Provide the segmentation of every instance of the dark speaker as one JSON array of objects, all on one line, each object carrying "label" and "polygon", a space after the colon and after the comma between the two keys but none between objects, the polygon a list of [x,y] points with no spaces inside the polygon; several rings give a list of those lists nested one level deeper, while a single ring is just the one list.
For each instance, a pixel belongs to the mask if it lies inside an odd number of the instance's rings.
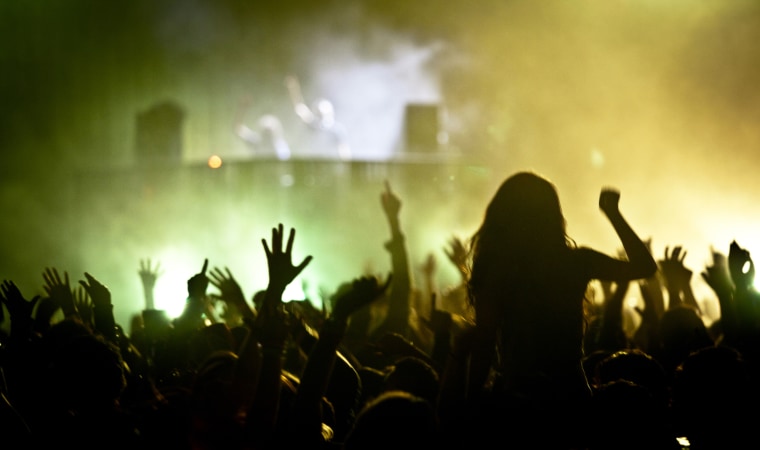
[{"label": "dark speaker", "polygon": [[183,145],[182,138],[182,127],[185,115],[183,108],[174,102],[166,101],[155,105],[139,113],[136,119],[136,158],[138,165],[144,166],[163,165],[179,165],[182,160]]},{"label": "dark speaker", "polygon": [[436,104],[408,104],[405,109],[404,134],[405,132],[405,150],[409,152],[434,152],[438,150],[439,116],[439,106]]}]

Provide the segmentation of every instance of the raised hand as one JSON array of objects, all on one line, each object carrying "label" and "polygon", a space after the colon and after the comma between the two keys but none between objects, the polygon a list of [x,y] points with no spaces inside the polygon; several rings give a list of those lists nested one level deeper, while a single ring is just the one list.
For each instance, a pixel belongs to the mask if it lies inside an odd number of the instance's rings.
[{"label": "raised hand", "polygon": [[33,322],[32,314],[35,306],[41,297],[35,296],[30,300],[26,300],[15,283],[9,280],[4,280],[0,285],[0,292],[2,295],[0,299],[8,310],[10,316],[12,329],[11,334],[16,330],[21,333],[27,334],[31,330],[31,326]]},{"label": "raised hand", "polygon": [[269,282],[267,290],[274,289],[280,293],[296,278],[311,261],[314,258],[310,255],[304,258],[300,264],[296,265],[292,264],[292,249],[295,236],[295,229],[291,228],[289,234],[285,249],[283,251],[283,241],[284,233],[282,224],[278,224],[277,228],[272,228],[271,248],[265,239],[261,240],[266,254],[268,265]]},{"label": "raised hand", "polygon": [[670,252],[670,247],[666,247],[664,259],[658,261],[660,269],[669,288],[681,292],[687,286],[691,279],[692,275],[692,271],[685,266],[684,262],[687,252],[680,246],[674,246]]},{"label": "raised hand", "polygon": [[706,266],[704,271],[701,274],[702,279],[706,282],[719,297],[728,298],[733,291],[734,287],[726,255],[719,252],[712,248],[711,249],[712,262]]},{"label": "raised hand", "polygon": [[64,270],[63,279],[56,269],[48,267],[43,271],[43,278],[45,282],[44,289],[53,302],[62,309],[65,317],[69,317],[78,313],[76,306],[72,289],[69,280],[68,273]]},{"label": "raised hand", "polygon": [[462,276],[466,278],[467,271],[468,251],[466,246],[462,240],[456,236],[452,236],[448,242],[448,247],[444,247],[444,251],[450,261],[457,269]]},{"label": "raised hand", "polygon": [[108,288],[89,273],[84,273],[86,280],[79,280],[79,284],[84,288],[89,295],[93,306],[97,308],[102,307],[111,307],[111,294]]},{"label": "raised hand", "polygon": [[208,267],[209,259],[205,257],[202,269],[200,272],[192,276],[187,283],[189,298],[200,300],[205,298],[207,289],[209,283],[209,279],[206,274]]},{"label": "raised hand", "polygon": [[157,279],[163,273],[160,268],[160,264],[156,263],[153,267],[150,259],[144,259],[140,261],[138,273],[142,283],[146,310],[151,310],[155,309],[154,290]]},{"label": "raised hand", "polygon": [[81,284],[74,289],[74,300],[78,311],[83,323],[92,330],[94,326],[94,317],[93,304],[87,291]]},{"label": "raised hand", "polygon": [[606,187],[601,190],[599,198],[599,206],[602,211],[607,215],[619,213],[619,208],[620,192],[617,190],[612,188]]},{"label": "raised hand", "polygon": [[160,263],[156,262],[155,266],[152,265],[151,259],[146,259],[140,260],[140,264],[138,274],[141,280],[144,289],[153,291],[158,278],[163,272],[160,268]]},{"label": "raised hand", "polygon": [[679,303],[684,303],[692,307],[699,313],[701,313],[701,309],[694,296],[691,286],[692,271],[684,265],[684,260],[687,252],[680,246],[676,246],[669,254],[669,247],[665,247],[665,258],[658,262],[661,272],[665,281],[669,296],[669,309]]},{"label": "raised hand", "polygon": [[238,311],[244,317],[249,318],[253,318],[253,313],[246,302],[246,299],[241,287],[235,279],[227,267],[224,268],[224,272],[220,269],[215,267],[209,274],[210,283],[220,291],[217,297],[223,301],[228,307]]},{"label": "raised hand", "polygon": [[400,199],[391,189],[389,182],[386,179],[385,184],[385,189],[381,195],[381,204],[384,212],[387,218],[392,221],[397,220],[399,212],[401,208],[402,204]]},{"label": "raised hand", "polygon": [[209,280],[211,284],[219,290],[218,297],[228,303],[238,304],[240,302],[245,302],[245,297],[242,289],[227,267],[224,268],[224,273],[220,268],[214,267],[209,274]]},{"label": "raised hand", "polygon": [[390,274],[386,280],[382,283],[375,276],[364,276],[354,279],[350,285],[347,285],[345,291],[336,293],[336,299],[331,318],[344,323],[348,321],[350,315],[381,297],[386,291],[390,285],[392,274]]},{"label": "raised hand", "polygon": [[728,257],[728,267],[731,278],[736,289],[743,292],[752,289],[755,273],[755,268],[749,251],[739,246],[737,242],[733,241],[730,246]]}]

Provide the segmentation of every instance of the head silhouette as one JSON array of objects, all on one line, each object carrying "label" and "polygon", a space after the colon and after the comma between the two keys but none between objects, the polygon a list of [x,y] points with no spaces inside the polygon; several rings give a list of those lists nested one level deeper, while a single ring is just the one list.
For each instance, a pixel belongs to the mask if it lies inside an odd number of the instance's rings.
[{"label": "head silhouette", "polygon": [[545,244],[552,246],[566,246],[565,222],[556,188],[550,181],[533,172],[523,171],[510,176],[503,182],[486,209],[485,216],[477,236],[491,245],[496,245],[500,242],[512,246]]},{"label": "head silhouette", "polygon": [[554,183],[531,171],[521,171],[510,176],[501,185],[488,205],[481,225],[471,239],[472,267],[469,285],[472,300],[476,300],[480,291],[495,280],[499,280],[500,290],[514,292],[512,288],[524,289],[527,284],[540,284],[555,269],[552,265],[560,262],[572,242],[566,235],[566,223]]}]

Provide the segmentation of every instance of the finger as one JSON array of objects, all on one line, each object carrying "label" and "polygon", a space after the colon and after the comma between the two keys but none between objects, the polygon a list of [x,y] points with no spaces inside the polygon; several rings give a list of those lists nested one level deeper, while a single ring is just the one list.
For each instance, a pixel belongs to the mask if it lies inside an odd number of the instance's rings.
[{"label": "finger", "polygon": [[207,270],[209,262],[208,258],[206,258],[205,257],[204,262],[202,269],[200,273],[203,274],[205,274]]},{"label": "finger", "polygon": [[69,287],[70,285],[68,272],[66,271],[64,271],[65,286]]},{"label": "finger", "polygon": [[286,251],[287,254],[291,254],[295,235],[295,229],[291,227],[290,231],[287,244]]},{"label": "finger", "polygon": [[272,228],[272,247],[273,251],[281,252],[281,248],[282,224],[279,224],[277,228]]},{"label": "finger", "polygon": [[225,270],[229,279],[231,280],[235,279],[234,278],[229,268],[227,267],[225,267]]},{"label": "finger", "polygon": [[299,264],[296,268],[296,273],[300,273],[311,261],[314,258],[310,255],[303,260],[301,264]]},{"label": "finger", "polygon": [[261,241],[268,259],[269,258],[272,256],[272,252],[271,252],[267,243],[265,239],[262,238]]},{"label": "finger", "polygon": [[49,272],[45,271],[47,272],[43,272],[43,278],[47,287],[53,286],[53,284],[54,284],[51,276]]}]

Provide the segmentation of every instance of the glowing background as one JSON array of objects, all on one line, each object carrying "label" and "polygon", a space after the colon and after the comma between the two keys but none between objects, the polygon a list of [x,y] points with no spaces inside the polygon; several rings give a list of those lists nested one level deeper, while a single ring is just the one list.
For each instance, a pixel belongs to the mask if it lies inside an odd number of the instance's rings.
[{"label": "glowing background", "polygon": [[[621,209],[642,237],[652,237],[655,256],[662,257],[666,245],[684,245],[699,298],[711,297],[698,275],[708,261],[710,245],[725,252],[733,238],[751,251],[759,248],[755,199],[759,197],[760,101],[760,3],[752,0],[712,1],[681,0],[553,1],[305,1],[251,2],[239,0],[139,1],[115,3],[90,0],[61,1],[0,2],[0,96],[2,255],[0,276],[17,281],[28,296],[40,289],[45,265],[69,271],[74,280],[86,269],[114,290],[117,320],[123,324],[143,306],[137,270],[139,259],[149,257],[161,262],[166,272],[158,281],[157,297],[182,299],[186,281],[209,256],[212,266],[229,266],[249,296],[266,282],[266,265],[260,241],[278,221],[297,228],[296,256],[315,255],[303,279],[330,289],[368,264],[383,273],[389,265],[381,243],[389,236],[378,200],[386,176],[403,199],[402,222],[408,233],[412,261],[418,266],[429,250],[437,253],[442,285],[455,279],[441,250],[450,235],[471,233],[494,188],[506,174],[530,167],[556,181],[571,232],[576,241],[615,254],[619,243],[595,204],[600,186],[615,185],[622,191]],[[135,114],[167,98],[185,107],[182,170],[163,172],[158,180],[134,170]],[[398,160],[405,103],[438,102],[445,108],[448,142],[441,155],[458,155],[455,161],[403,168]],[[357,166],[318,162],[334,157],[295,114],[283,81],[288,74],[299,77],[306,100],[329,99],[346,130]],[[286,141],[304,164],[255,166],[252,148],[234,132],[237,120],[252,126],[267,114],[279,118]],[[214,173],[206,165],[210,155],[219,155],[225,163]]]}]

